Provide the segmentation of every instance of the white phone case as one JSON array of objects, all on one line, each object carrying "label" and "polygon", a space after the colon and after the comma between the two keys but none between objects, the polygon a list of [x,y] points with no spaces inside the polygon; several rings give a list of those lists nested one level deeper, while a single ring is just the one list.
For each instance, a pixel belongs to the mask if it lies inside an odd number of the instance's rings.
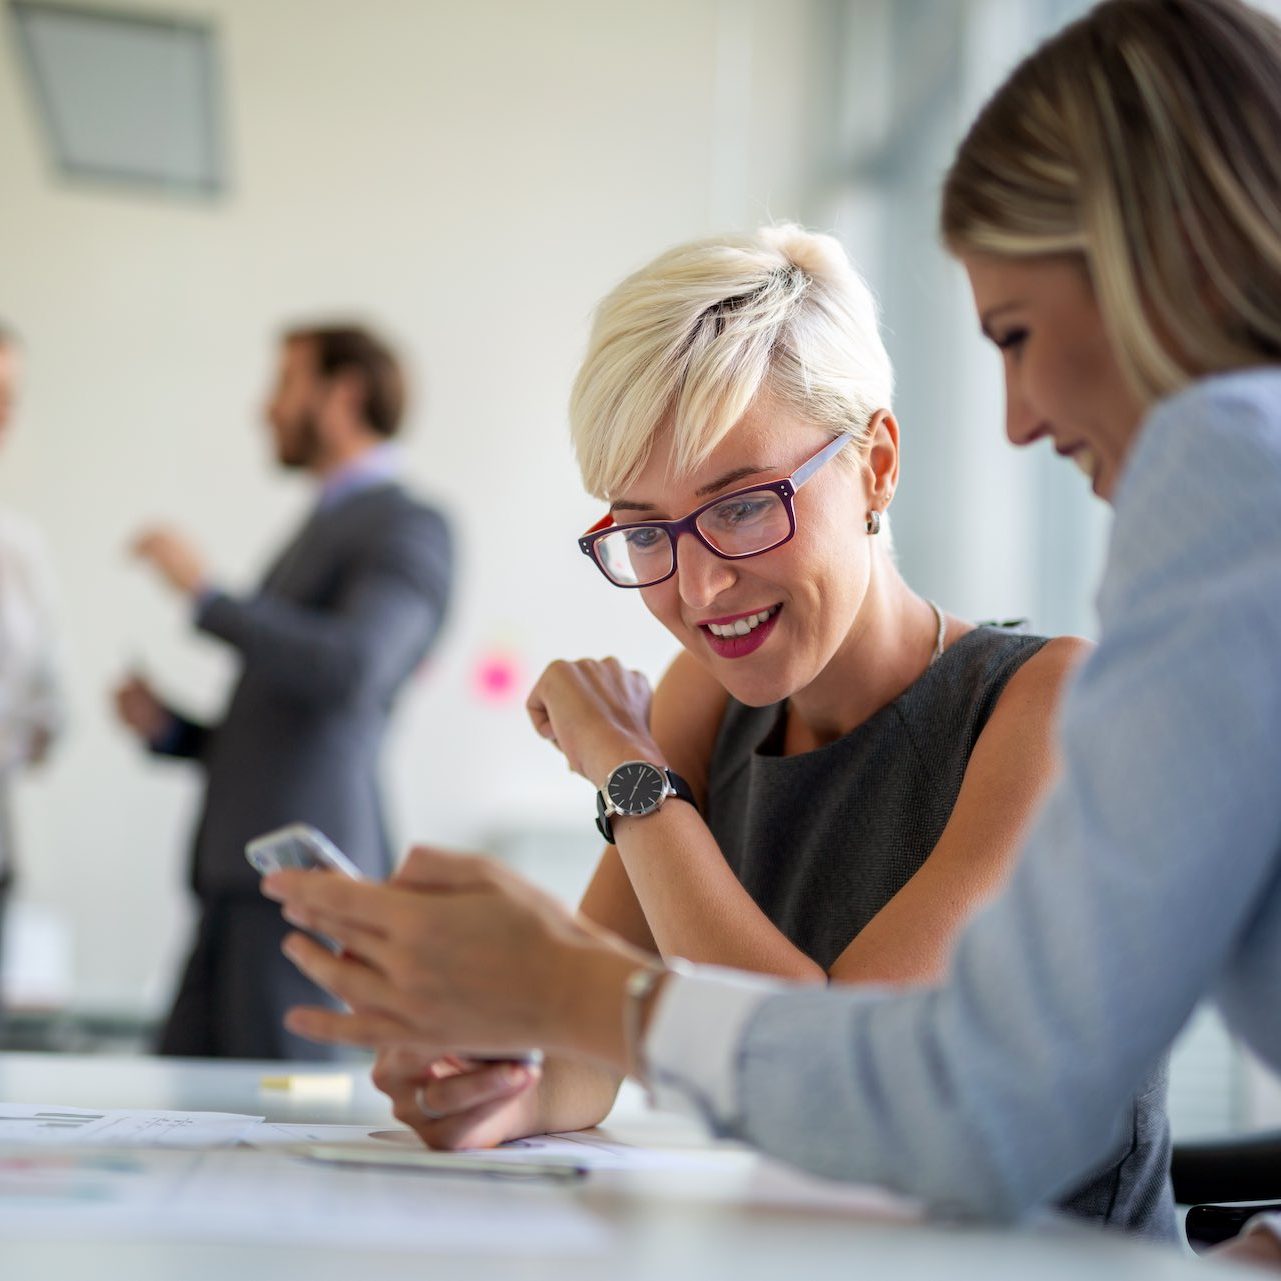
[{"label": "white phone case", "polygon": [[334,870],[354,879],[362,879],[362,873],[323,833],[305,823],[294,823],[252,839],[246,846],[246,858],[262,876],[281,870]]}]

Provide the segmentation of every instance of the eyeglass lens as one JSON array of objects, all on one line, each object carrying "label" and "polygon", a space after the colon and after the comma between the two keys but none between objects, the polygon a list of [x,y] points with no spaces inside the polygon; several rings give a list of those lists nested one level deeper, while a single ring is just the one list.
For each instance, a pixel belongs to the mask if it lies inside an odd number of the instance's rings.
[{"label": "eyeglass lens", "polygon": [[[699,534],[716,550],[730,557],[746,556],[769,550],[787,540],[791,531],[789,516],[783,499],[773,490],[757,490],[730,496],[700,513],[696,522]],[[596,553],[608,576],[616,583],[639,586],[658,581],[670,574],[674,564],[674,545],[669,531],[661,526],[633,525],[607,534],[595,543]]]}]

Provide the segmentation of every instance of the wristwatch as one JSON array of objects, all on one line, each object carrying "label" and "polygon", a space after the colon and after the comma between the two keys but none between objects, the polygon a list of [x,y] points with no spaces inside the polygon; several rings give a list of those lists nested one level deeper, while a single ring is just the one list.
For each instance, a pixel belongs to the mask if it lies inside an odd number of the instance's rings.
[{"label": "wristwatch", "polygon": [[670,770],[645,761],[635,760],[623,762],[610,773],[603,788],[596,793],[597,811],[596,826],[608,844],[615,844],[612,821],[615,816],[642,817],[656,812],[668,797],[677,797],[692,805],[696,804],[691,788],[681,777]]}]

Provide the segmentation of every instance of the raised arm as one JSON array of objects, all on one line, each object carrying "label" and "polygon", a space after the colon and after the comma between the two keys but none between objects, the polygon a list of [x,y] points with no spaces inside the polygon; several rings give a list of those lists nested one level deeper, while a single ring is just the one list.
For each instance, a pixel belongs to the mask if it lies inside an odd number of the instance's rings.
[{"label": "raised arm", "polygon": [[[1053,723],[1063,683],[1086,649],[1083,642],[1067,639],[1050,642],[1017,672],[1003,692],[973,752],[956,807],[940,841],[918,873],[848,947],[829,972],[834,981],[918,982],[937,976],[945,968],[954,937],[976,907],[1001,886],[1027,822],[1054,778]],[[702,817],[691,806],[671,802],[649,817],[615,822],[617,849],[608,851],[599,876],[617,910],[639,911],[662,955],[807,981],[823,980],[825,972],[779,931],[738,881]],[[617,760],[650,755],[686,775],[701,803],[706,791],[708,765],[726,698],[723,690],[690,655],[677,657],[655,693],[650,716],[652,744],[621,738],[613,750]],[[582,753],[578,767],[607,772],[608,748],[576,738],[568,750]],[[600,679],[602,673],[580,663],[543,681]],[[568,704],[562,689],[547,691],[549,706]],[[620,884],[625,876],[634,904]],[[626,935],[611,914],[611,927]]]},{"label": "raised arm", "polygon": [[[658,950],[664,955],[761,971],[798,979],[823,980],[824,973],[777,930],[734,876],[698,809],[673,799],[645,818],[616,818],[614,857],[605,860],[605,873],[616,884],[621,869]],[[677,656],[652,697],[645,679],[612,659],[554,663],[544,672],[527,703],[535,728],[564,752],[572,768],[600,788],[615,766],[633,758],[671,767],[689,782],[701,806],[705,797],[711,754],[726,698],[725,691],[685,653]]]},{"label": "raised arm", "polygon": [[332,609],[320,610],[267,596],[241,598],[215,591],[198,608],[197,626],[236,647],[253,664],[256,675],[292,697],[312,703],[386,697],[427,648],[443,616],[450,586],[451,558],[448,530],[437,514],[420,509],[387,529],[344,569],[341,588]]}]

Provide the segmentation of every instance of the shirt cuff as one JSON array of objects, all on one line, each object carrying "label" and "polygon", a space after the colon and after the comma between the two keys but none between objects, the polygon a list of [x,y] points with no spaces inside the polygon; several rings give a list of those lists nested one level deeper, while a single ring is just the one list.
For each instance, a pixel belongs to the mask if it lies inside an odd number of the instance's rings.
[{"label": "shirt cuff", "polygon": [[193,622],[198,626],[206,610],[211,603],[223,594],[219,587],[209,582],[201,583],[197,591],[193,595]]},{"label": "shirt cuff", "polygon": [[763,1002],[789,986],[777,979],[718,967],[694,967],[672,974],[663,985],[645,1037],[642,1058],[655,1105],[663,1109],[697,1113],[715,1133],[724,1133],[738,1115],[737,1081],[741,1040],[747,1024]]}]

